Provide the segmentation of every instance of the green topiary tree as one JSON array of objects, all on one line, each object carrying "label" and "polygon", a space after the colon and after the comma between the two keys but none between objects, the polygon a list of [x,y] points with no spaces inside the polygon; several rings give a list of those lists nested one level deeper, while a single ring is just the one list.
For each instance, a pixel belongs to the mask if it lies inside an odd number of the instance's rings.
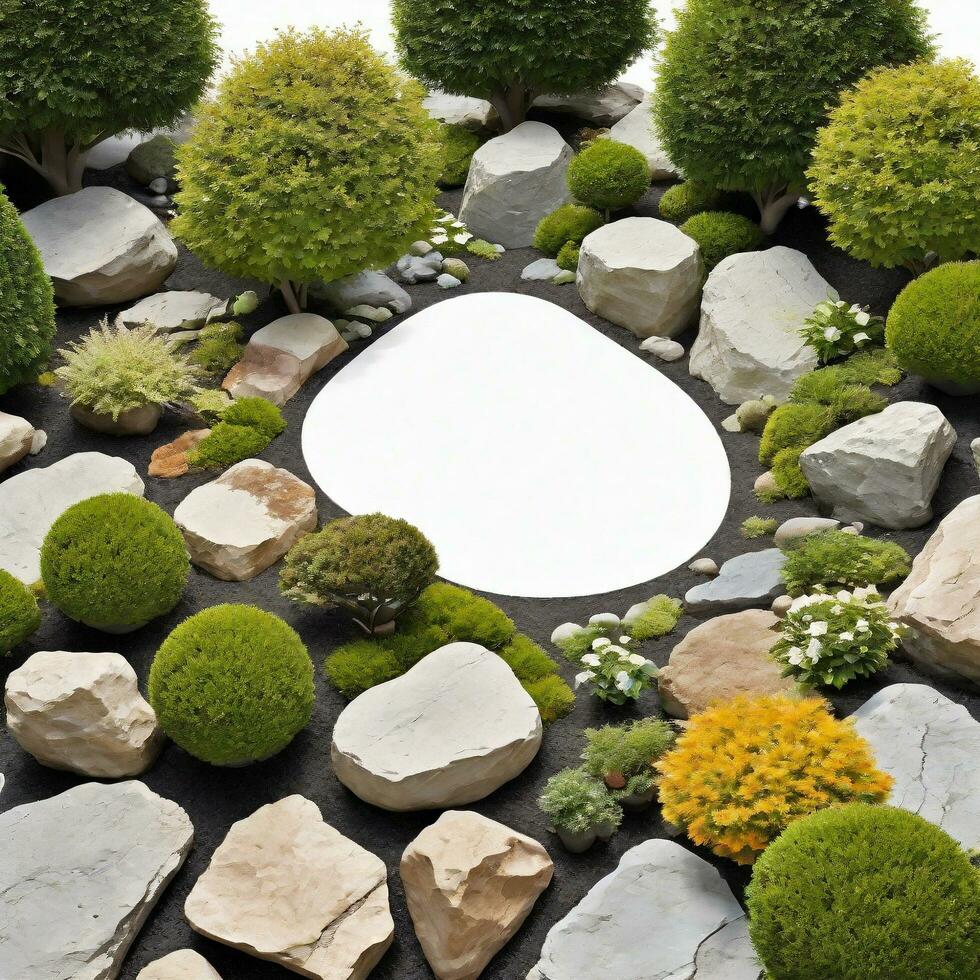
[{"label": "green topiary tree", "polygon": [[179,212],[172,229],[205,262],[229,274],[278,284],[292,313],[305,306],[306,285],[390,264],[414,241],[430,233],[440,163],[438,129],[423,107],[421,87],[402,79],[369,45],[364,33],[341,30],[331,33],[315,29],[304,35],[289,29],[234,66],[213,100],[202,106],[193,136],[178,150]]},{"label": "green topiary tree", "polygon": [[648,0],[406,0],[392,0],[392,14],[396,45],[403,66],[420,81],[451,93],[488,99],[496,108],[507,131],[522,122],[535,97],[545,94],[569,94],[585,89],[595,89],[615,80],[656,38],[658,22]]},{"label": "green topiary tree", "polygon": [[15,385],[35,378],[49,358],[56,329],[53,290],[50,278],[46,274],[39,254],[13,206],[0,190],[0,396]]},{"label": "green topiary tree", "polygon": [[756,864],[746,894],[751,939],[770,977],[780,980],[892,980],[953,980],[980,975],[980,877],[955,839],[920,816],[894,807],[852,803],[817,812],[790,825],[765,851]]},{"label": "green topiary tree", "polygon": [[846,94],[818,136],[808,176],[816,205],[828,216],[830,240],[857,258],[882,267],[905,266],[918,275],[937,259],[954,260],[980,251],[980,167],[980,82],[967,61],[950,60],[876,71]]},{"label": "green topiary tree", "polygon": [[41,622],[40,610],[35,596],[29,588],[7,571],[0,569],[0,656],[6,655],[38,629]]},{"label": "green topiary tree", "polygon": [[568,186],[575,198],[583,204],[603,212],[608,221],[611,212],[630,206],[641,198],[650,186],[648,166],[644,155],[631,146],[608,139],[597,139],[584,148],[569,164],[567,175]]},{"label": "green topiary tree", "polygon": [[0,151],[22,160],[46,179],[58,195],[79,191],[87,152],[101,141],[128,128],[144,131],[171,125],[198,100],[218,62],[217,27],[204,0],[43,0],[2,0],[0,10]]},{"label": "green topiary tree", "polygon": [[816,133],[841,91],[876,66],[902,64],[929,55],[932,48],[925,32],[925,15],[912,0],[807,0],[790,4],[782,0],[691,0],[678,11],[677,28],[668,35],[659,70],[654,105],[656,123],[666,151],[688,178],[717,188],[750,191],[760,208],[762,230],[770,235],[801,193]]}]

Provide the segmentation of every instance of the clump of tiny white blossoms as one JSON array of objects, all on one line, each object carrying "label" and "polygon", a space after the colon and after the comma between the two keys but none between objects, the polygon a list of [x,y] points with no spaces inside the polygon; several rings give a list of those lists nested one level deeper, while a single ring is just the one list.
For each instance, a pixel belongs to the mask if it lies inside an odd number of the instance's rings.
[{"label": "clump of tiny white blossoms", "polygon": [[881,317],[871,315],[866,309],[856,304],[850,306],[844,301],[827,300],[817,305],[800,330],[801,335],[807,344],[816,350],[819,360],[824,363],[846,356],[864,347],[883,343],[885,322]]},{"label": "clump of tiny white blossoms", "polygon": [[905,628],[892,619],[884,602],[872,586],[831,594],[820,592],[795,599],[781,624],[781,637],[772,649],[772,655],[783,668],[783,676],[790,676],[806,687],[825,685],[840,688],[856,677],[870,676],[888,665],[888,654],[897,647]]},{"label": "clump of tiny white blossoms", "polygon": [[645,688],[651,685],[659,672],[658,668],[652,662],[628,649],[633,641],[629,636],[619,636],[619,643],[613,643],[609,638],[599,637],[593,641],[591,652],[582,655],[580,662],[586,669],[575,676],[575,689],[586,683],[591,684],[595,695],[616,704],[623,704],[630,700],[635,700]]},{"label": "clump of tiny white blossoms", "polygon": [[429,243],[438,250],[446,252],[465,247],[474,237],[463,222],[459,221],[451,212],[444,212],[437,219],[430,232]]}]

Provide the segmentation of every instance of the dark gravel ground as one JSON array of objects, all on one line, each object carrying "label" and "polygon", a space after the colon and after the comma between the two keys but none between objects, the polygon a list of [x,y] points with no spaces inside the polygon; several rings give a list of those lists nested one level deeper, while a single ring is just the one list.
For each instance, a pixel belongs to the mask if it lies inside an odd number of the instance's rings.
[{"label": "dark gravel ground", "polygon": [[[194,850],[133,944],[120,977],[130,980],[150,961],[182,946],[200,950],[226,980],[252,980],[285,976],[283,969],[197,936],[182,919],[183,900],[232,823],[265,804],[297,792],[317,802],[327,822],[384,859],[388,867],[396,940],[372,976],[385,980],[431,977],[408,917],[397,868],[402,850],[437,813],[389,814],[358,800],[334,778],[329,762],[330,729],[345,703],[317,672],[317,702],[312,723],[278,757],[244,769],[220,769],[198,762],[170,743],[144,780],[153,790],[182,804],[197,829]],[[547,729],[540,754],[522,775],[472,808],[544,842],[556,864],[555,878],[521,930],[485,971],[486,978],[521,979],[536,961],[547,931],[614,867],[625,850],[649,838],[667,836],[657,809],[627,817],[618,835],[582,856],[568,855],[551,835],[534,802],[549,774],[578,760],[582,728],[657,713],[657,695],[647,692],[633,709],[608,707],[582,693],[572,714]],[[198,610],[222,602],[250,602],[281,615],[301,633],[316,665],[351,633],[343,620],[295,606],[279,597],[276,567],[247,583],[225,583],[195,569],[178,608],[129,637],[111,637],[73,623],[47,608],[41,630],[12,658],[3,662],[3,676],[38,649],[117,650],[129,658],[144,683],[155,651],[174,625]],[[181,424],[167,419],[150,438],[115,439],[75,426],[56,390],[31,386],[0,397],[0,410],[21,414],[50,434],[47,449],[8,471],[4,478],[30,467],[46,466],[71,453],[93,449],[126,457],[145,476],[151,450],[182,432]],[[876,271],[828,246],[820,215],[810,209],[791,213],[773,242],[803,250],[846,300],[862,302],[883,315],[906,280],[904,273]],[[494,264],[471,258],[471,282],[448,294],[429,283],[408,288],[417,311],[454,294],[505,291],[534,295],[563,306],[639,357],[637,341],[627,332],[588,313],[573,286],[520,282],[520,270],[538,254],[516,249]],[[584,622],[593,612],[623,612],[632,604],[660,591],[680,597],[701,579],[682,567],[656,580],[606,595],[566,600],[494,597],[522,630],[547,647],[552,628],[563,621]],[[721,560],[770,545],[769,540],[745,542],[738,525],[753,513],[783,518],[816,513],[812,500],[785,502],[766,508],[755,500],[751,487],[759,472],[756,436],[721,433],[731,464],[733,489],[727,518],[701,554]],[[955,427],[959,438],[934,501],[937,521],[979,486],[968,443],[980,433],[979,400],[947,397],[913,379],[892,389],[892,398],[936,403]],[[0,769],[6,776],[0,811],[61,792],[84,780],[40,766],[4,731],[0,736]],[[371,341],[357,346],[316,375],[284,409],[289,428],[262,456],[312,483],[300,450],[301,425],[310,402],[331,377]],[[929,682],[980,719],[980,695],[925,677],[904,663],[896,663],[872,681],[854,684],[832,700],[843,717],[881,688],[897,682]],[[170,289],[202,289],[227,297],[248,286],[205,268],[182,248],[179,265],[167,284]],[[651,359],[650,364],[692,396],[716,425],[731,412],[704,383],[689,377],[686,359],[668,365]],[[214,477],[212,473],[169,481],[147,478],[146,496],[170,512],[192,488]],[[67,311],[59,317],[59,343],[78,337],[106,311]],[[647,644],[646,654],[662,666],[675,643],[699,621],[685,614],[675,635]],[[740,897],[749,872],[699,850],[723,874]],[[245,321],[250,331],[287,312],[274,295]],[[916,531],[883,534],[917,554],[936,523]],[[26,208],[42,199],[38,187],[8,178],[15,203]],[[663,187],[654,187],[635,212],[653,216]],[[124,173],[117,169],[91,178],[132,190]],[[324,521],[342,513],[330,500],[318,493],[320,516]],[[621,507],[648,507],[625,491]],[[456,209],[461,193],[446,194],[445,207]],[[689,348],[694,331],[679,339]],[[567,664],[562,673],[570,681],[574,672]],[[650,419],[651,426],[669,424],[669,420]],[[391,330],[403,317],[397,317],[382,329]]]}]

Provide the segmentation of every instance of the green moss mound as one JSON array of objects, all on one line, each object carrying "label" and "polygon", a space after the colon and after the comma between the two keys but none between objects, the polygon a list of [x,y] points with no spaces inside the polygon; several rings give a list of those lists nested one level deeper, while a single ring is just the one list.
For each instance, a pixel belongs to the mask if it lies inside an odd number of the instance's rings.
[{"label": "green moss mound", "polygon": [[257,456],[267,448],[271,441],[285,429],[286,424],[279,408],[263,398],[254,397],[235,400],[222,411],[220,421],[212,427],[211,431],[187,456],[190,467],[206,469],[228,467],[244,459]]},{"label": "green moss mound", "polygon": [[180,600],[189,575],[189,561],[183,537],[173,520],[157,505],[128,493],[113,493],[91,497],[68,508],[53,524],[43,542],[40,558],[42,579],[49,601],[68,617],[96,628],[125,631],[136,628],[174,608]]},{"label": "green moss mound", "polygon": [[587,235],[596,230],[604,224],[602,216],[593,208],[575,204],[568,204],[562,206],[539,222],[534,237],[534,247],[551,257],[557,257],[568,242],[579,246]]},{"label": "green moss mound", "polygon": [[777,408],[769,417],[760,442],[759,462],[769,466],[778,452],[783,449],[793,447],[805,449],[829,433],[834,427],[833,413],[829,408],[818,403],[788,403]]},{"label": "green moss mound", "polygon": [[37,630],[41,622],[40,612],[36,598],[29,588],[7,571],[0,569],[0,656],[8,654]]},{"label": "green moss mound", "polygon": [[580,256],[581,246],[568,241],[559,252],[556,260],[559,267],[564,271],[577,272]]},{"label": "green moss mound", "polygon": [[581,204],[606,212],[618,210],[629,206],[639,200],[650,187],[649,171],[646,157],[634,147],[607,139],[596,139],[585,148],[569,164],[567,175],[568,185],[572,193]]},{"label": "green moss mound", "polygon": [[244,351],[242,326],[235,322],[212,322],[202,329],[197,345],[190,355],[189,360],[210,375],[224,375],[240,359]]},{"label": "green moss mound", "polygon": [[919,816],[893,807],[855,803],[820,811],[794,822],[766,849],[756,863],[747,893],[750,936],[772,980],[953,980],[980,975],[980,877],[961,848],[948,834]]},{"label": "green moss mound", "polygon": [[626,631],[635,641],[640,642],[668,635],[675,629],[683,610],[682,602],[666,595],[656,595],[648,601],[644,610],[637,618],[623,624]]},{"label": "green moss mound", "polygon": [[805,536],[788,552],[781,574],[790,594],[794,596],[812,592],[818,585],[830,590],[839,587],[874,586],[891,586],[905,578],[911,570],[911,558],[904,548],[893,542],[869,538],[840,531],[830,531]]},{"label": "green moss mound", "polygon": [[441,188],[455,188],[465,184],[473,155],[482,143],[480,137],[460,125],[444,124],[439,127],[439,154],[440,174],[437,181]]},{"label": "green moss mound", "polygon": [[765,237],[758,225],[742,215],[721,211],[704,211],[689,217],[679,229],[698,243],[706,267],[709,271],[729,255],[757,250],[761,247]]},{"label": "green moss mound", "polygon": [[703,212],[716,211],[724,196],[718,191],[705,185],[689,181],[666,188],[659,202],[659,214],[664,219],[681,225],[695,215]]}]

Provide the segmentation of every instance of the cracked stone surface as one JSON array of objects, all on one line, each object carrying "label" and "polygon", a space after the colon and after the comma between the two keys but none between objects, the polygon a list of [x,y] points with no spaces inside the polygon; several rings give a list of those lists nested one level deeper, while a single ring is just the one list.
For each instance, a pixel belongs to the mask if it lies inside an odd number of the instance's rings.
[{"label": "cracked stone surface", "polygon": [[202,955],[190,949],[181,949],[173,952],[147,965],[136,975],[136,980],[223,980],[220,976]]},{"label": "cracked stone surface", "polygon": [[751,980],[757,980],[761,969],[749,939],[745,913],[716,869],[675,842],[657,839],[644,842],[624,853],[617,868],[594,886],[582,901],[548,932],[539,962],[527,975],[527,980]]},{"label": "cracked stone surface", "polygon": [[316,980],[364,980],[391,945],[394,927],[388,904],[387,871],[383,861],[325,823],[316,804],[298,794],[258,808],[251,816],[234,823],[186,899],[184,911],[189,924],[198,933]]},{"label": "cracked stone surface", "polygon": [[182,865],[194,839],[191,821],[179,805],[154,793],[140,781],[129,781],[115,784],[84,783],[49,799],[18,806],[0,815],[0,838],[4,843],[4,859],[0,866],[0,977],[13,980],[112,980],[118,976],[128,949],[161,894]]},{"label": "cracked stone surface", "polygon": [[893,776],[895,781],[889,803],[917,814],[939,826],[968,849],[980,847],[980,722],[974,721],[966,707],[955,703],[927,685],[899,684],[882,689],[853,714],[856,730],[871,744],[879,767]]},{"label": "cracked stone surface", "polygon": [[687,591],[684,602],[689,612],[721,612],[768,605],[786,589],[779,574],[786,558],[778,547],[736,556],[723,563],[716,577]]}]

